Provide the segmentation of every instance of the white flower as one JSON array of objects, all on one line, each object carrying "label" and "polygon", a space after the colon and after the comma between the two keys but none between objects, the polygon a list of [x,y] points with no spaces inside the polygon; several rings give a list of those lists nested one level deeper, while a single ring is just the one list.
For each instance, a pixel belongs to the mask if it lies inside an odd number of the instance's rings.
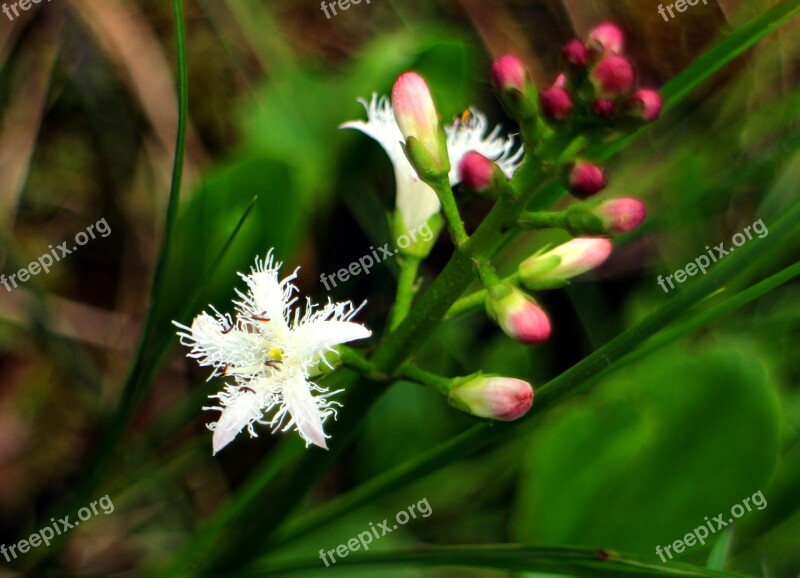
[{"label": "white flower", "polygon": [[297,277],[297,270],[280,281],[278,275],[282,263],[274,262],[271,250],[263,261],[258,258],[249,275],[240,274],[247,284],[247,292],[236,291],[241,300],[236,302],[235,320],[214,310],[214,317],[205,312],[197,316],[190,327],[175,323],[183,331],[178,333],[182,344],[192,348],[188,356],[213,369],[210,378],[221,375],[233,377],[234,381],[213,397],[219,400],[219,406],[208,408],[222,412],[219,421],[208,426],[213,432],[213,449],[214,455],[228,444],[246,427],[251,436],[257,436],[253,424],[259,423],[270,426],[273,431],[295,429],[307,443],[327,449],[323,424],[339,404],[328,398],[336,393],[309,381],[310,375],[325,359],[325,355],[337,345],[370,336],[371,332],[362,325],[350,321],[359,310],[349,302],[334,303],[330,301],[320,308],[307,299],[305,309],[295,308],[297,287],[291,282]]},{"label": "white flower", "polygon": [[[359,130],[377,141],[385,151],[393,164],[396,181],[396,207],[408,230],[413,230],[425,223],[440,210],[440,204],[434,191],[420,180],[404,153],[402,145],[404,139],[398,126],[389,99],[373,93],[371,101],[359,100],[367,111],[367,121],[352,121],[342,124],[340,128],[351,128]],[[521,147],[515,150],[515,137],[501,138],[499,125],[487,135],[488,123],[484,114],[471,107],[466,121],[459,118],[445,128],[449,158],[452,169],[449,175],[451,187],[459,183],[457,168],[464,155],[470,151],[475,151],[496,162],[510,179],[520,165],[524,152]]]}]

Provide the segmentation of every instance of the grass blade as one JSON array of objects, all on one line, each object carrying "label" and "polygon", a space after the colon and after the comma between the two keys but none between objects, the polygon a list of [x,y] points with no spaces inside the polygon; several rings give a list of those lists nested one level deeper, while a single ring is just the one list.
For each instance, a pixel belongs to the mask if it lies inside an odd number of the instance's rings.
[{"label": "grass blade", "polygon": [[[422,548],[403,551],[373,552],[358,554],[351,553],[347,558],[338,560],[328,570],[361,566],[386,566],[457,567],[480,568],[526,572],[542,572],[590,578],[600,577],[615,578],[622,576],[633,576],[637,578],[683,577],[732,578],[736,575],[679,563],[665,564],[606,550],[569,547],[538,547],[511,544],[505,545],[455,546]],[[283,576],[323,567],[323,562],[318,558],[308,561],[278,565],[260,564],[256,568],[231,575],[237,578],[269,576]]]}]

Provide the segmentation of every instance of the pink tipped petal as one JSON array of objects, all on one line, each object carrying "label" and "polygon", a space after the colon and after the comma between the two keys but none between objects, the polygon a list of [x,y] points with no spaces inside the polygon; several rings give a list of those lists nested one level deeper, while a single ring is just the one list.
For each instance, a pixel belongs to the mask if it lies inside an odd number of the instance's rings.
[{"label": "pink tipped petal", "polygon": [[493,63],[491,72],[493,83],[498,91],[503,92],[510,90],[515,90],[520,92],[524,92],[527,81],[527,73],[523,64],[517,57],[510,55],[506,55],[499,58]]},{"label": "pink tipped petal", "polygon": [[542,111],[546,117],[555,120],[565,120],[569,115],[573,106],[572,100],[568,92],[563,88],[555,86],[550,88],[545,89],[540,92],[540,100]]},{"label": "pink tipped petal", "polygon": [[601,60],[591,72],[590,77],[598,94],[602,98],[614,97],[618,95],[629,91],[633,85],[634,79],[634,71],[632,65],[625,58],[618,56],[607,56]]},{"label": "pink tipped petal", "polygon": [[506,335],[519,342],[530,344],[541,343],[549,338],[551,331],[549,318],[533,299],[512,285],[499,285],[492,289],[486,300],[487,313],[498,325]]},{"label": "pink tipped petal", "polygon": [[579,237],[558,246],[545,253],[534,255],[519,265],[519,274],[525,286],[531,289],[543,289],[563,286],[570,279],[598,267],[607,260],[613,249],[612,243],[608,239],[601,237]]},{"label": "pink tipped petal", "polygon": [[607,99],[597,99],[593,104],[592,108],[595,114],[601,118],[609,118],[613,116],[615,109],[615,104],[613,100]]},{"label": "pink tipped petal", "polygon": [[523,416],[531,409],[534,399],[534,391],[532,386],[527,382],[517,379],[495,376],[482,376],[454,388],[450,391],[450,400],[452,404],[473,415],[480,417],[502,421],[510,421],[518,419]]},{"label": "pink tipped petal", "polygon": [[585,44],[580,39],[573,39],[564,45],[562,49],[562,54],[565,60],[571,65],[577,68],[583,68],[588,63],[589,52]]},{"label": "pink tipped petal", "polygon": [[613,23],[603,23],[592,30],[589,35],[588,43],[591,50],[596,53],[616,55],[621,53],[624,48],[624,35],[621,29]]},{"label": "pink tipped petal", "polygon": [[484,191],[491,186],[496,164],[477,152],[471,151],[464,156],[458,167],[460,182],[470,190],[480,192]]},{"label": "pink tipped petal", "polygon": [[432,155],[438,150],[438,118],[435,106],[429,89],[425,81],[418,73],[408,72],[401,75],[395,83],[392,92],[392,103],[397,123],[404,138],[414,137],[418,139]]},{"label": "pink tipped petal", "polygon": [[640,200],[633,198],[623,198],[606,202],[599,207],[600,216],[609,231],[615,233],[623,233],[632,231],[639,227],[646,217],[646,206]]},{"label": "pink tipped petal", "polygon": [[551,331],[550,321],[548,317],[542,309],[532,303],[531,306],[526,307],[511,315],[508,321],[508,325],[517,340],[523,343],[534,344],[542,343],[549,338]]},{"label": "pink tipped petal", "polygon": [[569,181],[572,194],[580,198],[587,198],[596,194],[602,190],[607,186],[607,179],[603,168],[590,162],[582,161],[577,161],[571,171]]},{"label": "pink tipped petal", "polygon": [[642,89],[633,94],[631,101],[633,110],[635,114],[644,120],[649,122],[657,119],[660,115],[663,106],[663,102],[660,96],[656,91],[648,89]]}]

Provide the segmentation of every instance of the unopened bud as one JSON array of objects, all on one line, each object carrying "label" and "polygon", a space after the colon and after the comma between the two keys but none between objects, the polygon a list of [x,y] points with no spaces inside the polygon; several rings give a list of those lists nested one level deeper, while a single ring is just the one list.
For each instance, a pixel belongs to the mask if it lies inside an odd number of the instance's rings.
[{"label": "unopened bud", "polygon": [[462,159],[458,167],[458,172],[461,183],[469,189],[476,192],[483,192],[491,187],[493,176],[497,167],[493,162],[482,155],[474,151],[469,151]]},{"label": "unopened bud", "polygon": [[521,263],[518,270],[523,283],[528,288],[533,290],[558,288],[566,285],[568,280],[600,266],[610,256],[613,246],[608,239],[600,237],[580,237],[558,246],[551,250],[539,255],[535,255]]},{"label": "unopened bud", "polygon": [[479,417],[504,421],[516,420],[526,414],[532,406],[534,397],[533,387],[527,382],[517,379],[498,376],[480,376],[450,390],[448,399],[451,404],[461,410]]},{"label": "unopened bud", "polygon": [[589,47],[593,52],[605,55],[616,55],[622,53],[624,46],[624,35],[619,27],[611,23],[605,23],[596,27],[590,32],[588,42]]},{"label": "unopened bud", "polygon": [[625,58],[618,56],[607,56],[600,61],[590,73],[590,77],[596,91],[601,98],[605,98],[614,97],[630,90],[634,81],[634,71],[632,65]]},{"label": "unopened bud", "polygon": [[646,217],[646,206],[640,200],[633,198],[622,198],[604,202],[594,209],[594,214],[598,216],[603,223],[605,230],[611,233],[623,233],[631,231],[635,229],[643,222]]},{"label": "unopened bud", "polygon": [[425,81],[418,73],[408,72],[401,75],[394,84],[392,95],[392,103],[396,121],[407,144],[410,138],[416,139],[438,168],[442,168],[448,165],[446,147],[443,140],[436,109],[428,87]]},{"label": "unopened bud", "polygon": [[663,107],[663,102],[660,96],[656,91],[648,89],[641,89],[634,93],[631,99],[631,106],[635,115],[646,121],[652,121],[658,118]]},{"label": "unopened bud", "polygon": [[596,194],[607,186],[607,179],[603,168],[590,162],[579,160],[575,164],[571,171],[569,179],[570,191],[576,197],[584,199]]},{"label": "unopened bud", "polygon": [[520,59],[511,55],[506,55],[499,58],[493,63],[491,72],[494,85],[498,91],[503,92],[511,90],[515,90],[521,93],[525,91],[527,80],[527,73]]},{"label": "unopened bud", "polygon": [[613,100],[609,99],[597,99],[593,104],[592,109],[596,115],[602,118],[609,118],[613,116],[615,109],[615,104]]},{"label": "unopened bud", "polygon": [[541,109],[546,117],[558,121],[566,119],[569,115],[573,106],[572,100],[568,92],[562,87],[554,85],[553,87],[543,89],[540,93],[540,97]]},{"label": "unopened bud", "polygon": [[540,343],[548,339],[551,332],[551,327],[549,319],[546,314],[531,297],[511,285],[503,284],[494,287],[490,290],[486,300],[486,306],[487,312],[491,319],[497,323],[506,335],[517,341],[524,343]]},{"label": "unopened bud", "polygon": [[576,68],[583,68],[587,64],[589,56],[589,52],[585,44],[580,39],[573,39],[565,44],[562,48],[562,54],[567,63],[568,63]]}]

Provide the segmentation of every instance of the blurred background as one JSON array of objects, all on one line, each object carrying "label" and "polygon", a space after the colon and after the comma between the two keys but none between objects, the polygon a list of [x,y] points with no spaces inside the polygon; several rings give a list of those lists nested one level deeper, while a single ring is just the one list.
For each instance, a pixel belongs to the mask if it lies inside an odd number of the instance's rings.
[{"label": "blurred background", "polygon": [[[127,576],[165,568],[198,555],[239,522],[233,503],[254,480],[303,452],[299,440],[269,435],[242,437],[213,459],[206,396],[220,388],[179,347],[169,320],[187,323],[209,302],[226,312],[242,271],[272,246],[290,268],[300,265],[299,288],[312,297],[370,301],[359,318],[379,334],[392,303],[397,264],[389,262],[326,293],[318,276],[337,271],[390,239],[387,217],[394,201],[392,166],[378,145],[357,132],[337,130],[341,122],[365,117],[357,98],[387,93],[398,74],[411,68],[425,74],[445,119],[475,105],[513,133],[492,93],[488,73],[492,59],[509,51],[522,57],[540,87],[558,74],[561,44],[609,19],[623,27],[642,85],[659,87],[724,36],[778,2],[708,0],[665,23],[652,0],[371,0],[327,18],[317,1],[189,0],[185,3],[189,70],[189,119],[183,189],[154,339],[168,345],[141,394],[106,468],[96,471],[96,453],[111,429],[137,347],[165,223],[177,124],[176,41],[170,3],[147,0],[51,0],[0,23],[0,268],[7,276],[103,218],[111,229],[12,291],[0,286],[0,543],[8,545],[27,537],[73,501],[95,476],[88,502],[109,495],[115,512],[95,516],[49,553],[43,546],[8,563],[0,557],[0,575]],[[794,578],[800,575],[799,285],[791,283],[614,373],[595,389],[542,414],[516,435],[379,498],[281,546],[239,547],[248,559],[311,558],[425,498],[433,510],[381,540],[374,549],[430,544],[518,543],[613,548],[658,561],[654,547],[669,544],[760,490],[769,506],[746,514],[729,530],[679,556],[684,561],[705,566],[712,548],[727,552],[725,569],[753,576]],[[604,267],[568,288],[540,295],[555,324],[551,341],[533,348],[511,343],[479,313],[441,326],[416,355],[420,366],[451,376],[483,369],[545,383],[669,300],[656,282],[760,218],[767,227],[797,199],[800,87],[799,22],[792,19],[715,76],[609,164],[609,196],[636,196],[646,201],[650,217],[643,228],[615,241],[616,252]],[[425,388],[400,382],[379,399],[348,448],[293,512],[304,513],[446,441],[476,423]],[[736,291],[798,260],[797,247],[766,254],[727,290]],[[379,571],[384,578],[513,576],[506,571],[399,568]],[[502,253],[497,266],[505,271],[558,235],[522,235]],[[442,238],[421,273],[431,280],[449,258],[450,244]],[[468,227],[476,226],[490,205],[460,194]],[[252,211],[212,277],[203,277],[252,202]],[[197,308],[186,310],[189,297],[202,284]],[[343,576],[374,576],[371,570],[344,570]]]}]

